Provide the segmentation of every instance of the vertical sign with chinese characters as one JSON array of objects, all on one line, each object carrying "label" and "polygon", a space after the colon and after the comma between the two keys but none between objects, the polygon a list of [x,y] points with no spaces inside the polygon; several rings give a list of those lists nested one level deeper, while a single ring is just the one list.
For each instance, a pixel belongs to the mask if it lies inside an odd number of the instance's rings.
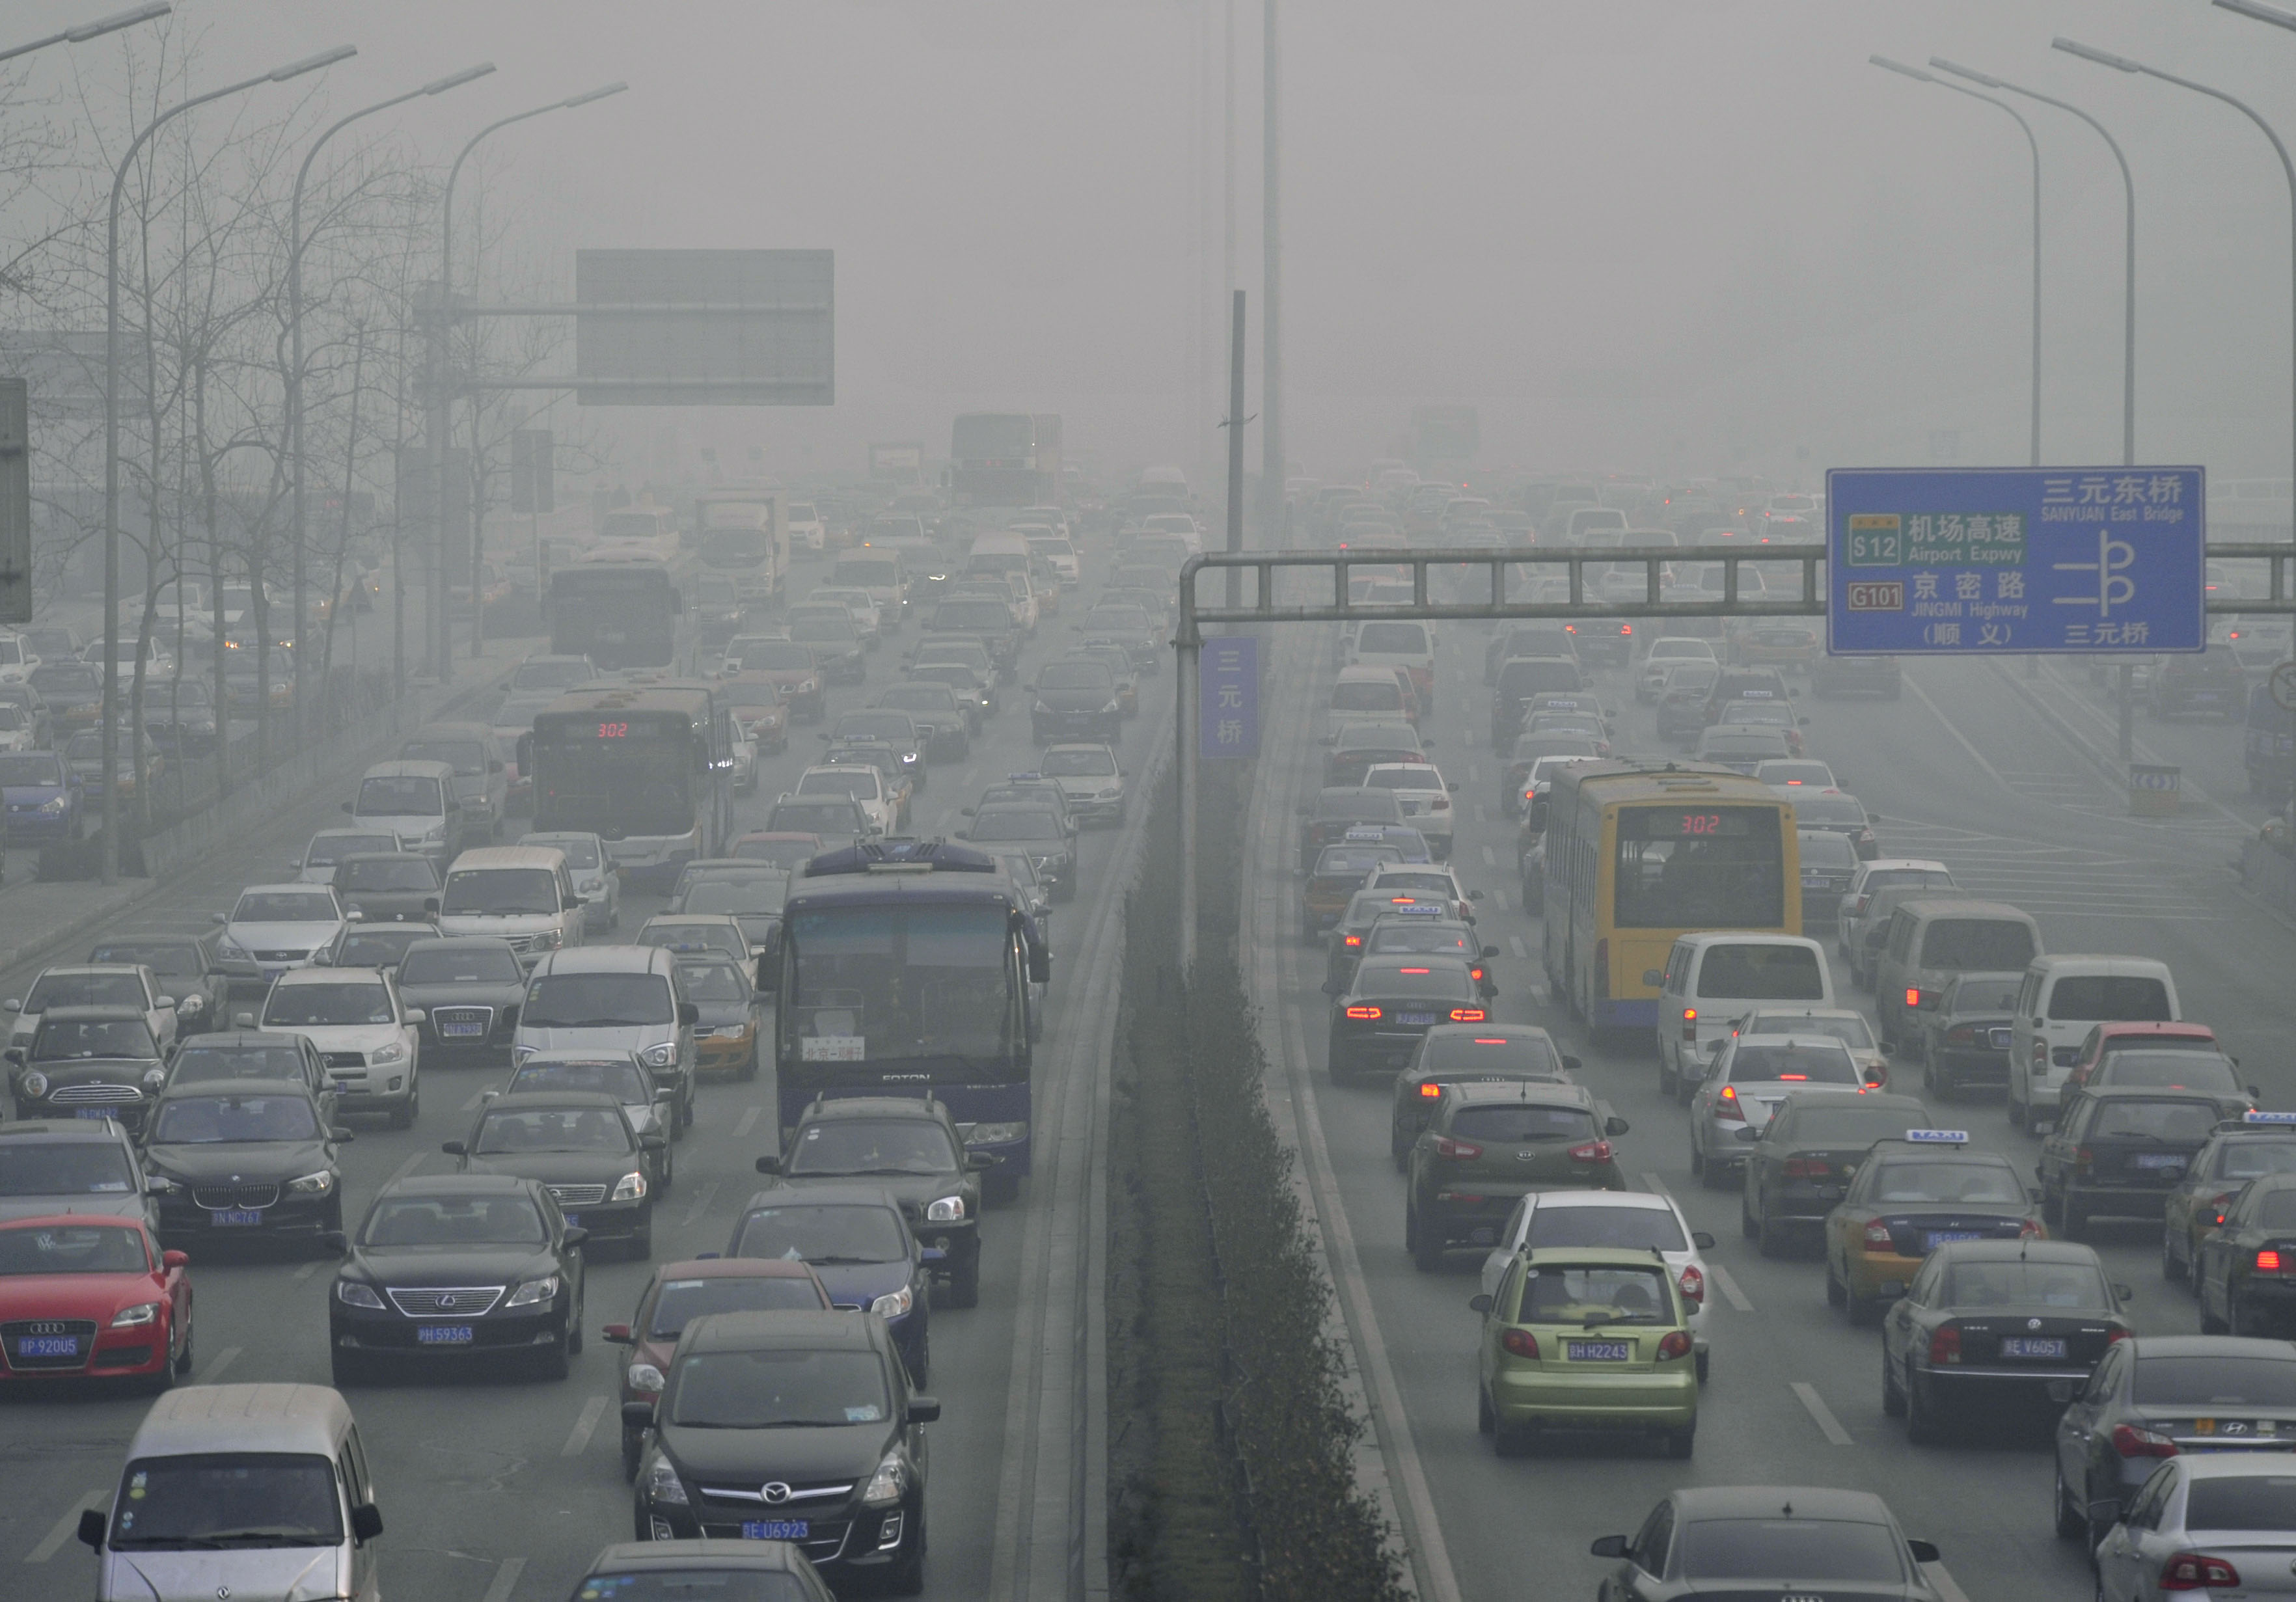
[{"label": "vertical sign with chinese characters", "polygon": [[1256,757],[1259,748],[1259,674],[1256,636],[1207,636],[1201,644],[1199,681],[1199,715],[1200,754],[1204,760]]},{"label": "vertical sign with chinese characters", "polygon": [[2199,651],[2206,648],[2204,472],[2195,466],[2114,469],[1835,470],[1828,473],[1828,648],[1833,654],[2012,654]]}]

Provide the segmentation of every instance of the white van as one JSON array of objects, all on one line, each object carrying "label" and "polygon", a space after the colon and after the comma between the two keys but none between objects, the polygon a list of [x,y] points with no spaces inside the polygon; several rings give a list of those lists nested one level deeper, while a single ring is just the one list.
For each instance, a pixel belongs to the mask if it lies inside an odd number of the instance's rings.
[{"label": "white van", "polygon": [[1436,667],[1436,643],[1431,625],[1413,620],[1365,619],[1357,629],[1350,648],[1351,664],[1358,666],[1402,668],[1408,674],[1420,701],[1423,717],[1432,718]]},{"label": "white van", "polygon": [[[329,1387],[291,1383],[179,1387],[156,1400],[133,1438],[111,1513],[90,1508],[81,1514],[78,1534],[99,1556],[98,1602],[150,1602],[152,1598],[214,1597],[259,1602],[317,1596],[379,1602],[381,1592],[376,1544],[383,1528],[357,1424],[342,1395]],[[243,1543],[227,1538],[248,1529],[267,1532],[261,1542]]]},{"label": "white van", "polygon": [[1786,1002],[1828,1009],[1837,1005],[1824,954],[1817,942],[1800,936],[1710,931],[1679,936],[1670,951],[1665,969],[1646,971],[1643,982],[1658,986],[1659,1083],[1661,1093],[1685,1098],[1704,1077],[1713,1046],[1729,1037],[1731,1019],[1769,1004]]},{"label": "white van", "polygon": [[400,850],[428,855],[443,867],[459,853],[468,835],[480,832],[465,816],[455,793],[454,767],[440,761],[404,759],[375,764],[365,771],[355,798],[341,805],[356,827],[394,835]]},{"label": "white van", "polygon": [[553,846],[485,846],[463,853],[447,870],[437,926],[442,936],[488,936],[504,939],[529,970],[548,952],[581,944],[586,927],[585,903],[573,881],[564,852]]},{"label": "white van", "polygon": [[2173,976],[2165,962],[2135,956],[2067,954],[2038,956],[2028,968],[2013,1007],[2007,1091],[2007,1116],[2020,1129],[2032,1132],[2038,1122],[2051,1120],[2062,1098],[2066,1078],[2091,1027],[2101,1022],[2173,1022],[2182,1018]]}]

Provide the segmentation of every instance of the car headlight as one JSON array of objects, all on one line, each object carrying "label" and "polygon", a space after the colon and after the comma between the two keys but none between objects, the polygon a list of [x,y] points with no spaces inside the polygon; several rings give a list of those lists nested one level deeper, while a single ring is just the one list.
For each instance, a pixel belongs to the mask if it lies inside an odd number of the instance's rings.
[{"label": "car headlight", "polygon": [[559,1275],[552,1274],[520,1285],[504,1304],[509,1308],[523,1307],[554,1299],[560,1287],[561,1280]]},{"label": "car headlight", "polygon": [[1121,710],[1119,700],[1113,698],[1101,708],[1102,715],[1116,715]]},{"label": "car headlight", "polygon": [[924,1214],[927,1221],[938,1222],[963,1221],[966,1216],[966,1204],[963,1196],[950,1196],[935,1200],[929,1205]]},{"label": "car headlight", "polygon": [[642,1172],[634,1171],[621,1177],[613,1189],[610,1199],[613,1201],[630,1201],[643,1198],[647,1194],[647,1183]]},{"label": "car headlight", "polygon": [[905,1286],[900,1289],[874,1298],[870,1306],[871,1312],[889,1320],[905,1316],[912,1311],[914,1302],[914,1291],[910,1287]]},{"label": "car headlight", "polygon": [[223,959],[235,960],[252,960],[249,951],[227,935],[218,944],[218,956]]},{"label": "car headlight", "polygon": [[529,949],[543,950],[557,950],[562,944],[562,930],[554,928],[531,936],[529,942]]},{"label": "car headlight", "polygon": [[898,1503],[903,1497],[906,1487],[906,1467],[897,1454],[889,1454],[882,1461],[865,1487],[860,1500],[864,1507],[882,1507]]},{"label": "car headlight", "polygon": [[964,1135],[966,1147],[1008,1144],[1028,1138],[1029,1126],[1027,1122],[975,1123]]},{"label": "car headlight", "polygon": [[381,1296],[373,1287],[362,1282],[351,1279],[339,1279],[336,1286],[336,1294],[339,1300],[347,1305],[380,1311],[385,1307]]},{"label": "car headlight", "polygon": [[147,1088],[157,1090],[164,1085],[166,1079],[166,1071],[163,1067],[155,1067],[144,1072],[143,1082]]},{"label": "car headlight", "polygon": [[157,1321],[161,1304],[154,1301],[137,1304],[119,1311],[110,1322],[112,1328],[120,1328],[151,1325]]},{"label": "car headlight", "polygon": [[652,1501],[659,1504],[684,1506],[688,1504],[688,1496],[674,1467],[666,1458],[657,1455],[648,1464],[642,1481],[644,1496]]},{"label": "car headlight", "polygon": [[202,996],[193,995],[184,999],[176,1009],[180,1015],[195,1016],[205,1011],[205,1000]]},{"label": "car headlight", "polygon": [[601,893],[605,889],[603,878],[594,878],[580,881],[578,886],[578,892],[586,895]]},{"label": "car headlight", "polygon": [[652,1363],[633,1363],[627,1370],[626,1382],[631,1390],[659,1395],[664,1388],[666,1381],[661,1370]]},{"label": "car headlight", "polygon": [[673,1065],[676,1056],[676,1046],[675,1041],[645,1047],[638,1055],[642,1065],[650,1068],[665,1068]]},{"label": "car headlight", "polygon": [[20,1083],[22,1093],[30,1099],[44,1099],[48,1092],[50,1081],[44,1073],[34,1071],[25,1075]]},{"label": "car headlight", "polygon": [[394,1041],[384,1045],[372,1053],[370,1057],[371,1064],[381,1065],[393,1063],[402,1060],[406,1054],[402,1042]]},{"label": "car headlight", "polygon": [[65,797],[57,797],[41,804],[37,809],[40,813],[49,815],[60,815],[66,810],[68,802]]},{"label": "car headlight", "polygon": [[333,1187],[334,1176],[328,1171],[319,1171],[291,1180],[286,1189],[295,1192],[306,1194],[324,1194]]}]

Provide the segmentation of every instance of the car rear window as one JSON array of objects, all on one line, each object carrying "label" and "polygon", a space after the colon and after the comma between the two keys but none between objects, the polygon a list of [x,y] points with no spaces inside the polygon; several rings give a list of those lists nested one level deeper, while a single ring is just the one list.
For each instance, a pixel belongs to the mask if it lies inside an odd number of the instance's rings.
[{"label": "car rear window", "polygon": [[1530,1248],[1563,1247],[1618,1247],[1676,1252],[1688,1251],[1690,1246],[1674,1213],[1669,1208],[1620,1206],[1541,1206],[1533,1209],[1525,1243]]},{"label": "car rear window", "polygon": [[2243,1475],[2237,1477],[2193,1479],[2189,1483],[2184,1524],[2185,1531],[2296,1531],[2296,1475]]},{"label": "car rear window", "polygon": [[1814,1001],[1824,1000],[1825,989],[1819,953],[1808,947],[1750,943],[1717,944],[1708,948],[1699,969],[1696,994],[1701,998]]},{"label": "car rear window", "polygon": [[2218,1117],[2216,1105],[2185,1099],[2114,1099],[2102,1103],[2083,1138],[2134,1137],[2197,1145],[2208,1137]]},{"label": "car rear window", "polygon": [[1919,964],[1928,969],[1956,971],[1995,971],[2023,969],[2036,954],[2032,931],[2021,921],[2005,919],[1943,918],[1930,923],[1923,939]]},{"label": "car rear window", "polygon": [[2226,1057],[2191,1051],[2123,1051],[2112,1052],[2098,1067],[2096,1083],[2115,1085],[2190,1089],[2239,1094],[2243,1088],[2232,1062]]},{"label": "car rear window", "polygon": [[1973,984],[1964,980],[1956,988],[1952,1008],[1956,1013],[2003,1012],[2011,1009],[2022,981],[2017,978],[2005,978]]},{"label": "car rear window", "polygon": [[1562,1069],[1550,1042],[1541,1038],[1509,1038],[1496,1035],[1478,1037],[1463,1034],[1431,1038],[1421,1062],[1422,1070],[1503,1073],[1514,1072],[1556,1074]]},{"label": "car rear window", "polygon": [[1429,650],[1424,626],[1417,623],[1389,622],[1369,622],[1363,625],[1357,637],[1357,647],[1358,653],[1425,654]]},{"label": "car rear window", "polygon": [[1502,1105],[1462,1108],[1453,1117],[1449,1132],[1456,1136],[1495,1143],[1524,1143],[1590,1140],[1598,1138],[1600,1132],[1591,1112],[1582,1108],[1564,1106]]},{"label": "car rear window", "polygon": [[2159,978],[2139,976],[2071,976],[2058,977],[2051,990],[2047,1016],[2054,1021],[2172,1021],[2174,1015],[2165,985]]},{"label": "car rear window", "polygon": [[2288,1357],[2214,1354],[2140,1358],[2136,1364],[2132,1398],[2139,1406],[2220,1408],[2296,1407],[2296,1353]]},{"label": "car rear window", "polygon": [[2246,1179],[2270,1173],[2296,1171],[2296,1141],[2241,1139],[2225,1141],[2218,1173],[2221,1177]]},{"label": "car rear window", "polygon": [[1801,1082],[1815,1084],[1857,1085],[1861,1082],[1854,1060],[1839,1042],[1811,1042],[1784,1046],[1741,1046],[1732,1056],[1730,1083]]},{"label": "car rear window", "polygon": [[1456,963],[1365,963],[1355,987],[1357,993],[1391,996],[1458,999],[1471,993],[1473,985],[1462,966]]}]

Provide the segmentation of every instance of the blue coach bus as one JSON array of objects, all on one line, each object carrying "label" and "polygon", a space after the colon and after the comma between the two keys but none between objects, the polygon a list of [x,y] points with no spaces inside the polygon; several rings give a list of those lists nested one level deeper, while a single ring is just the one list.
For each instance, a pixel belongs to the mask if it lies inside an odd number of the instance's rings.
[{"label": "blue coach bus", "polygon": [[791,885],[781,923],[759,960],[759,988],[775,993],[778,1113],[783,1140],[816,1096],[913,1095],[927,1091],[947,1107],[970,1151],[997,1157],[987,1189],[1009,1197],[1030,1168],[1033,1117],[1031,985],[1049,981],[1051,956],[995,857],[944,841],[868,841],[816,858]]}]

